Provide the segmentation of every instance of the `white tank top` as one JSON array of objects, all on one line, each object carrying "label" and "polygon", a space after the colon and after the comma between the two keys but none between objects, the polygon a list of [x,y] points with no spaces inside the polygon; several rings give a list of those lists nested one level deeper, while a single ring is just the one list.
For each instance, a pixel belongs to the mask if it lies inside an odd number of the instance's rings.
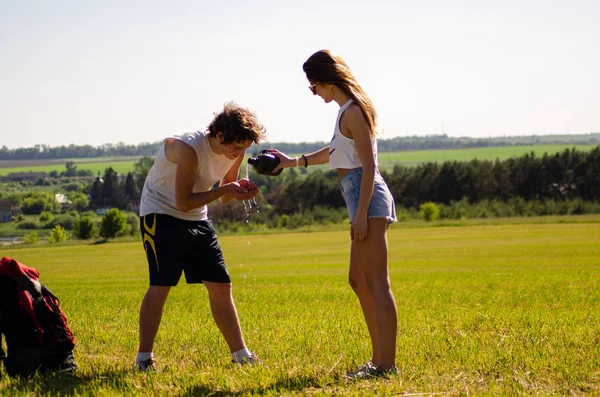
[{"label": "white tank top", "polygon": [[[147,176],[142,193],[140,207],[140,216],[155,213],[166,214],[184,220],[207,220],[207,205],[185,212],[178,210],[176,206],[175,187],[177,164],[170,162],[165,155],[165,145],[166,137],[156,156],[154,163]],[[218,155],[210,148],[208,132],[195,131],[169,137],[181,140],[192,147],[196,152],[198,160],[197,174],[193,192],[202,192],[209,191],[214,184],[222,179],[231,168],[235,162],[224,155]]]},{"label": "white tank top", "polygon": [[[339,125],[340,119],[345,110],[354,102],[351,98],[339,109],[336,121],[334,133],[333,137],[329,145],[329,169],[336,169],[340,168],[347,169],[352,169],[362,167],[362,165],[356,149],[354,140],[343,135],[341,132]],[[371,139],[374,156],[375,166],[378,166],[377,155],[377,143],[376,139]]]}]

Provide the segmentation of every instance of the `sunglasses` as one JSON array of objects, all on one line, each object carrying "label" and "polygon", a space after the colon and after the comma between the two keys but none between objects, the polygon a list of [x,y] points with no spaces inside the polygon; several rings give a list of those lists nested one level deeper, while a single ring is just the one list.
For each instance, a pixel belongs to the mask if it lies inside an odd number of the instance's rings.
[{"label": "sunglasses", "polygon": [[308,86],[308,87],[313,94],[314,95],[318,94],[316,92],[316,85],[320,84],[318,83],[320,82],[317,82],[313,84]]}]

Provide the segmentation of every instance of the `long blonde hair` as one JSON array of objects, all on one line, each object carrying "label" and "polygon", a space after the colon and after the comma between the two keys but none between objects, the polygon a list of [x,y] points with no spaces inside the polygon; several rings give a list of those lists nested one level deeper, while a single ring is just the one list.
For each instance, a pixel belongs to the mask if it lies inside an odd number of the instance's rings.
[{"label": "long blonde hair", "polygon": [[303,69],[308,79],[312,83],[328,83],[333,84],[353,99],[353,100],[360,108],[370,128],[370,134],[372,139],[377,133],[377,114],[374,105],[369,97],[359,84],[348,66],[341,57],[332,53],[328,50],[320,50],[311,55],[303,65]]}]

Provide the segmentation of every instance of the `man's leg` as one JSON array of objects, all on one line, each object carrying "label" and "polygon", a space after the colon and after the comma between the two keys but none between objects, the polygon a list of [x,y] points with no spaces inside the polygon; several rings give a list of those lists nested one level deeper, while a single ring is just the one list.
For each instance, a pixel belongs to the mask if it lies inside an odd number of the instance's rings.
[{"label": "man's leg", "polygon": [[140,308],[139,329],[139,336],[140,336],[138,353],[151,353],[153,350],[153,345],[161,320],[165,303],[171,287],[167,286],[150,286],[143,300]]},{"label": "man's leg", "polygon": [[209,294],[210,305],[213,317],[219,329],[223,335],[229,348],[232,353],[242,350],[246,347],[244,342],[240,325],[232,294],[232,288],[231,283],[220,283],[204,281]]}]

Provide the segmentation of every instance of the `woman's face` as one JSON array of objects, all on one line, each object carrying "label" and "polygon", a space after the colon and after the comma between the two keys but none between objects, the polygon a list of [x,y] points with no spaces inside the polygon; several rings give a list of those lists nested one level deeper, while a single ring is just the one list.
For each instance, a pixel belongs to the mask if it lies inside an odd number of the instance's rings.
[{"label": "woman's face", "polygon": [[325,103],[330,103],[333,99],[333,89],[334,85],[329,83],[312,82],[308,81],[310,82],[309,88],[314,95],[318,95],[323,99]]}]

